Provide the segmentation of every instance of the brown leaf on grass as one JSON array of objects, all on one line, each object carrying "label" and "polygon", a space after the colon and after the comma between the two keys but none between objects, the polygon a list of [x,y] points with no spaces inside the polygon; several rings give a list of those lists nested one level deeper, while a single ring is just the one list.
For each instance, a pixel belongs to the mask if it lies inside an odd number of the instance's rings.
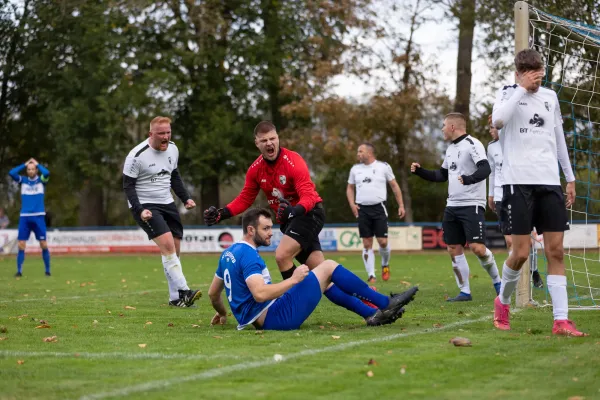
[{"label": "brown leaf on grass", "polygon": [[319,326],[320,329],[325,329],[325,327],[323,326]]},{"label": "brown leaf on grass", "polygon": [[372,359],[371,359],[368,361],[368,365],[372,365],[377,366],[378,364],[378,362],[376,360]]},{"label": "brown leaf on grass", "polygon": [[51,326],[47,324],[43,324],[35,327],[37,328],[35,329],[47,329],[51,328]]},{"label": "brown leaf on grass", "polygon": [[388,350],[387,353],[388,354],[393,354],[393,351],[392,350]]},{"label": "brown leaf on grass", "polygon": [[374,376],[374,374],[370,369],[368,372],[367,370],[366,376],[370,378]]},{"label": "brown leaf on grass", "polygon": [[146,344],[138,344],[138,347],[143,348],[144,348],[148,345]]},{"label": "brown leaf on grass", "polygon": [[456,337],[451,339],[450,339],[449,343],[451,343],[455,346],[460,347],[469,347],[473,344],[471,342],[468,338],[460,337]]},{"label": "brown leaf on grass", "polygon": [[71,284],[71,282],[72,281],[68,280],[67,279],[66,284],[70,285],[68,284]]},{"label": "brown leaf on grass", "polygon": [[42,319],[42,320],[39,321],[40,324],[43,325],[47,324],[47,321]]},{"label": "brown leaf on grass", "polygon": [[0,333],[7,333],[7,331],[8,331],[6,326],[0,326]]},{"label": "brown leaf on grass", "polygon": [[213,336],[213,338],[218,339],[222,339],[222,337],[220,336]]},{"label": "brown leaf on grass", "polygon": [[399,282],[402,284],[403,284],[407,286],[411,286],[411,283],[407,281],[403,281],[403,280]]},{"label": "brown leaf on grass", "polygon": [[121,279],[121,282],[124,283],[126,282],[126,279]]},{"label": "brown leaf on grass", "polygon": [[340,339],[340,336],[332,335],[332,337],[331,335],[332,339],[336,340]]},{"label": "brown leaf on grass", "polygon": [[406,372],[406,366],[402,366],[400,370],[400,372],[403,376]]},{"label": "brown leaf on grass", "polygon": [[112,314],[113,313],[109,310],[106,310],[108,314]]},{"label": "brown leaf on grass", "polygon": [[124,314],[123,313],[119,313],[119,317],[124,317]]},{"label": "brown leaf on grass", "polygon": [[166,326],[170,327],[174,327],[174,324],[172,323],[168,323],[168,325]]},{"label": "brown leaf on grass", "polygon": [[150,321],[148,321],[144,324],[146,325],[150,325],[153,323]]},{"label": "brown leaf on grass", "polygon": [[449,296],[450,295],[446,294],[444,296],[444,300],[448,300]]},{"label": "brown leaf on grass", "polygon": [[6,340],[9,338],[7,337],[0,337],[0,341]]},{"label": "brown leaf on grass", "polygon": [[84,281],[83,283],[80,283],[80,287],[85,287],[87,285]]},{"label": "brown leaf on grass", "polygon": [[57,336],[53,336],[44,338],[43,337],[43,341],[46,342],[57,342],[58,340]]},{"label": "brown leaf on grass", "polygon": [[26,362],[23,360],[17,360],[17,364],[20,365],[24,364]]},{"label": "brown leaf on grass", "polygon": [[567,399],[569,400],[585,400],[585,397],[581,396],[572,396]]},{"label": "brown leaf on grass", "polygon": [[577,377],[573,377],[572,379],[575,383],[576,382],[579,380]]},{"label": "brown leaf on grass", "polygon": [[125,306],[124,309],[129,310],[136,310],[136,307],[129,306]]},{"label": "brown leaf on grass", "polygon": [[262,335],[264,332],[262,330],[258,330],[254,332],[256,333],[254,334],[258,335]]},{"label": "brown leaf on grass", "polygon": [[200,325],[194,324],[190,325],[194,328],[200,328]]},{"label": "brown leaf on grass", "polygon": [[434,325],[433,323],[433,328],[442,328],[443,326],[443,325],[439,323],[435,323]]}]

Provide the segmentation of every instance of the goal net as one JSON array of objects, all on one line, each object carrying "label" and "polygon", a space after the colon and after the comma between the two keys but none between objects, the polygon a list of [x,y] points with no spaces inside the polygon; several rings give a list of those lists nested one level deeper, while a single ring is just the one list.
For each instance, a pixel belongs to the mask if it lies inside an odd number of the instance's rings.
[{"label": "goal net", "polygon": [[[576,178],[576,202],[569,211],[570,230],[565,233],[565,263],[567,276],[570,309],[600,309],[600,254],[598,250],[600,215],[600,86],[600,28],[550,14],[528,5],[528,46],[541,54],[546,65],[546,73],[543,84],[556,92],[560,101],[563,120],[563,125],[572,165]],[[533,290],[533,297],[539,302],[551,303],[547,290]],[[546,283],[547,264],[542,251],[538,251],[538,265]]]}]

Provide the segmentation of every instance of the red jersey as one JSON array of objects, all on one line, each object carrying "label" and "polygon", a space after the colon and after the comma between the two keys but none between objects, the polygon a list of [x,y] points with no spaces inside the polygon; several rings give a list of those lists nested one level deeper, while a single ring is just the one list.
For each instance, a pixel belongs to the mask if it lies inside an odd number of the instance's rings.
[{"label": "red jersey", "polygon": [[308,168],[304,160],[298,153],[281,147],[279,154],[275,161],[271,162],[264,159],[261,154],[248,169],[245,180],[245,184],[240,194],[231,202],[227,206],[232,216],[242,213],[252,205],[261,189],[266,195],[270,208],[277,212],[279,204],[279,197],[283,197],[294,206],[298,204],[302,205],[307,212],[311,211],[317,203],[322,201],[315,188],[310,176]]}]

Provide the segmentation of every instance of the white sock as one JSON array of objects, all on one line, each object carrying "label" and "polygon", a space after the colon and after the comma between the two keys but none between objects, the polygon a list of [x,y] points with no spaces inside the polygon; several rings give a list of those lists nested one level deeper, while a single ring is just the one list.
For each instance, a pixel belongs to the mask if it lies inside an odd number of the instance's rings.
[{"label": "white sock", "polygon": [[162,256],[162,260],[164,272],[168,282],[169,288],[170,300],[175,300],[179,299],[179,294],[178,290],[189,290],[186,280],[182,272],[182,269],[180,261],[175,252],[173,254]]},{"label": "white sock", "polygon": [[363,260],[366,271],[367,271],[368,277],[375,276],[375,261],[374,252],[372,248],[368,250],[367,249],[363,249]]},{"label": "white sock", "polygon": [[510,305],[511,301],[511,296],[515,289],[517,285],[520,275],[520,271],[515,271],[508,267],[505,261],[503,265],[503,269],[501,281],[501,285],[499,297],[502,304],[506,305]]},{"label": "white sock", "polygon": [[454,261],[455,260],[452,264],[457,285],[462,293],[470,294],[469,276],[470,272],[468,263],[464,254],[454,257]]},{"label": "white sock", "polygon": [[501,282],[498,269],[492,252],[486,248],[486,253],[483,258],[478,258],[481,265],[488,273],[491,278],[493,283]]},{"label": "white sock", "polygon": [[391,254],[389,243],[388,244],[385,248],[383,247],[379,247],[379,252],[381,256],[381,263],[382,267],[385,266],[389,266],[389,262]]},{"label": "white sock", "polygon": [[568,320],[568,307],[567,282],[566,276],[558,275],[547,275],[547,286],[551,297],[553,308],[554,320]]}]

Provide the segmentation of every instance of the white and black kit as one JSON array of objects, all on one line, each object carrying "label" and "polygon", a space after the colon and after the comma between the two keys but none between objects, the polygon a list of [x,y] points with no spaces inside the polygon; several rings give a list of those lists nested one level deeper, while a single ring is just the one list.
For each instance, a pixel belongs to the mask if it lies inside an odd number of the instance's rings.
[{"label": "white and black kit", "polygon": [[569,229],[563,193],[557,164],[559,162],[568,183],[575,180],[570,163],[562,125],[562,118],[556,92],[541,86],[536,93],[530,93],[519,85],[505,86],[498,91],[493,111],[493,122],[496,126],[501,125],[500,140],[504,156],[502,172],[503,186],[502,212],[508,223],[512,234],[529,235],[534,226],[539,234],[545,231],[561,232]]},{"label": "white and black kit", "polygon": [[494,198],[495,210],[497,216],[500,229],[503,235],[511,235],[510,225],[508,222],[506,214],[502,211],[503,185],[502,175],[503,157],[502,148],[500,142],[497,140],[493,140],[488,145],[487,152],[487,156],[491,171],[489,178],[489,183],[488,196],[492,196]]},{"label": "white and black kit", "polygon": [[356,186],[356,203],[359,207],[358,214],[359,232],[360,238],[369,238],[373,237],[384,238],[388,236],[388,215],[386,207],[387,191],[387,183],[395,179],[391,166],[387,163],[375,160],[374,162],[368,165],[362,163],[354,165],[350,171],[348,183]]},{"label": "white and black kit", "polygon": [[[449,245],[464,245],[468,242],[473,243],[485,243],[485,231],[486,179],[490,173],[490,168],[484,147],[479,140],[469,135],[465,134],[454,140],[448,148],[442,166],[439,170],[431,171],[421,168],[416,169],[415,174],[429,181],[440,182],[448,181],[448,197],[442,224],[443,228],[444,241]],[[458,180],[459,176],[463,178],[463,184]]]},{"label": "white and black kit", "polygon": [[[184,186],[177,168],[179,152],[175,144],[171,141],[166,151],[161,151],[153,149],[146,140],[135,147],[128,155],[125,162],[123,172],[123,185],[133,217],[141,228],[148,234],[150,240],[170,231],[175,238],[181,239],[183,235],[183,226],[171,193],[171,187],[184,204],[190,197]],[[142,220],[140,214],[145,209],[152,211],[152,217],[147,221]]]}]

